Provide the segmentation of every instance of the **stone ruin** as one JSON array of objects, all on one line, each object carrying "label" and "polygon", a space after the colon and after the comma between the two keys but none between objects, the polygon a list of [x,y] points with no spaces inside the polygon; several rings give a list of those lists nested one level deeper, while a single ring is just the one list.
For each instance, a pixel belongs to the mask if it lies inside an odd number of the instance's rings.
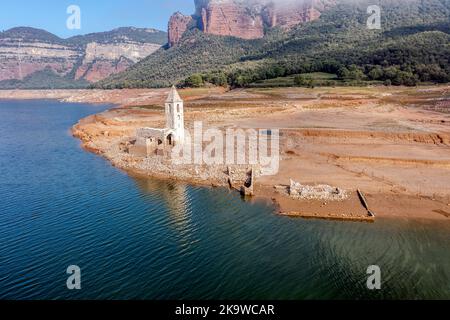
[{"label": "stone ruin", "polygon": [[129,153],[133,155],[138,156],[145,157],[153,155],[165,156],[166,152],[170,150],[170,146],[174,145],[172,141],[171,130],[162,129],[142,128],[136,130],[136,140],[133,144],[129,146]]},{"label": "stone ruin", "polygon": [[256,181],[257,171],[257,167],[251,167],[251,168],[235,166],[228,166],[227,170],[228,182],[230,188],[238,191],[244,196],[254,196],[255,192],[254,187]]},{"label": "stone ruin", "polygon": [[300,183],[291,180],[288,189],[289,196],[294,199],[315,200],[340,201],[344,200],[348,198],[348,194],[345,190],[327,185],[321,185],[313,186],[303,185]]},{"label": "stone ruin", "polygon": [[177,171],[177,177],[194,178],[216,182],[218,179],[224,182],[228,179],[228,183],[231,188],[236,190],[245,196],[254,196],[254,191],[255,180],[261,173],[262,169],[258,166],[249,167],[244,165],[227,166],[226,170],[220,166],[210,166],[206,168],[194,164],[184,165],[182,169],[176,168],[167,161],[174,147],[185,142],[184,111],[183,102],[174,86],[173,86],[165,103],[166,128],[140,128],[136,130],[136,140],[125,143],[125,149],[131,155],[144,158],[143,165],[158,171]]},{"label": "stone ruin", "polygon": [[155,155],[159,155],[163,156],[167,154],[175,144],[183,144],[185,138],[184,115],[184,104],[175,87],[173,86],[165,103],[166,128],[141,128],[136,130],[136,141],[128,148],[130,154],[137,156],[145,157]]}]

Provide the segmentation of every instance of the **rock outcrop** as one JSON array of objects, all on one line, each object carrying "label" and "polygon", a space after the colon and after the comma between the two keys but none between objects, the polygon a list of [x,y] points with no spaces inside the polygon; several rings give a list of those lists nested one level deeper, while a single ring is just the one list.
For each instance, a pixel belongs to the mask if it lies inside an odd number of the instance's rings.
[{"label": "rock outcrop", "polygon": [[188,17],[178,13],[172,16],[169,26],[169,45],[172,46],[178,43],[190,22],[195,18],[197,28],[206,33],[211,34],[225,36],[233,36],[245,39],[257,39],[263,37],[267,28],[278,27],[289,29],[299,24],[315,20],[319,18],[323,10],[334,4],[336,0],[233,0],[195,0],[196,11],[192,17]]},{"label": "rock outcrop", "polygon": [[262,14],[262,6],[258,3],[253,1],[247,2],[235,0],[211,0],[209,1],[196,1],[202,3],[202,6],[198,6],[196,13],[200,19],[199,27],[204,32],[210,34],[226,36],[233,36],[245,39],[254,39],[264,37],[264,26]]},{"label": "rock outcrop", "polygon": [[81,66],[76,69],[75,80],[84,79],[90,82],[95,82],[103,79],[112,74],[122,72],[132,65],[160,48],[160,45],[156,44],[139,43],[131,42],[104,44],[95,42],[87,43],[84,53],[84,57]]},{"label": "rock outcrop", "polygon": [[304,23],[318,19],[325,8],[325,1],[317,0],[308,0],[300,1],[293,0],[280,3],[272,2],[267,5],[264,9],[263,14],[265,21],[269,27],[274,27],[279,26],[286,29],[289,29],[299,24]]},{"label": "rock outcrop", "polygon": [[177,44],[187,29],[189,24],[194,19],[190,16],[186,16],[179,12],[178,12],[171,16],[171,17],[169,21],[168,34],[168,43],[171,47]]},{"label": "rock outcrop", "polygon": [[163,43],[150,43],[153,34],[161,31],[149,29],[124,28],[105,33],[93,34],[66,39],[62,39],[45,31],[31,28],[19,27],[0,33],[0,81],[9,80],[9,81],[22,80],[38,72],[45,70],[50,70],[57,76],[66,78],[75,81],[83,80],[87,82],[95,82],[122,71],[160,48]]},{"label": "rock outcrop", "polygon": [[0,39],[0,81],[5,80],[16,79],[20,80],[31,74],[49,67],[63,76],[69,73],[79,57],[80,53],[77,49],[58,44],[45,43],[38,41],[34,42],[22,41],[14,39]]}]

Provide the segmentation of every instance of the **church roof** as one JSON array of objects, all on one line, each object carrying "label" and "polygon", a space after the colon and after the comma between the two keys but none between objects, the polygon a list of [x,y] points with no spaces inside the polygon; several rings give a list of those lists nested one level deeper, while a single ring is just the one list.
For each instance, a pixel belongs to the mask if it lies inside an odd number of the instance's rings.
[{"label": "church roof", "polygon": [[183,101],[179,95],[177,91],[175,86],[172,86],[172,87],[167,98],[166,102],[183,102]]}]

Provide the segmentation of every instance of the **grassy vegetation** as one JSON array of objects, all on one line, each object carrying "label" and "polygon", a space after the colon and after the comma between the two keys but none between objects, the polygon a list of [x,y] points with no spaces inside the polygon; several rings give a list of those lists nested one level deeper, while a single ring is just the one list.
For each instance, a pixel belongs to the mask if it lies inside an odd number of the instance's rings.
[{"label": "grassy vegetation", "polygon": [[260,80],[249,84],[249,87],[290,87],[299,85],[295,81],[296,77],[301,76],[307,79],[311,79],[314,86],[329,86],[344,85],[344,82],[338,78],[336,74],[327,73],[323,72],[314,72],[312,73],[295,74],[283,77],[279,77],[272,79]]},{"label": "grassy vegetation", "polygon": [[156,105],[152,104],[154,105],[147,105],[131,106],[127,108],[132,109],[142,109],[154,111],[159,111],[165,108],[161,105]]},{"label": "grassy vegetation", "polygon": [[81,45],[83,46],[90,42],[105,43],[123,42],[124,39],[131,41],[142,43],[153,43],[163,45],[167,43],[167,33],[163,31],[152,29],[139,28],[129,27],[122,27],[110,31],[93,33],[85,35],[76,36],[69,38],[65,40],[66,43],[72,45]]},{"label": "grassy vegetation", "polygon": [[205,34],[196,29],[188,32],[180,45],[168,49],[162,48],[140,62],[133,66],[123,73],[113,76],[100,82],[94,86],[108,89],[117,88],[125,88],[166,87],[179,83],[189,76],[202,71],[211,69],[212,67],[220,69],[238,61],[243,56],[250,53],[259,41],[248,41],[230,37],[223,37]]}]

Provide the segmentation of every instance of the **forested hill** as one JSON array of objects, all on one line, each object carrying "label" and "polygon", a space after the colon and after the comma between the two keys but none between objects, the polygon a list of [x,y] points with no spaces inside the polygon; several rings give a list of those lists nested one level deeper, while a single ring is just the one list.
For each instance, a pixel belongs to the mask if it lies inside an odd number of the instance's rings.
[{"label": "forested hill", "polygon": [[450,0],[383,0],[378,3],[381,8],[382,30],[371,30],[367,28],[367,7],[375,1],[342,1],[322,13],[320,19],[299,26],[288,32],[276,28],[269,30],[263,39],[249,40],[205,34],[193,27],[186,32],[178,45],[171,48],[164,47],[124,72],[110,77],[95,86],[106,88],[139,87],[154,87],[167,86],[174,83],[183,83],[185,79],[195,74],[204,80],[222,85],[225,81],[234,86],[244,86],[256,81],[294,74],[316,72],[327,72],[337,74],[339,78],[357,81],[363,80],[373,80],[396,84],[414,85],[419,82],[450,82]]}]

